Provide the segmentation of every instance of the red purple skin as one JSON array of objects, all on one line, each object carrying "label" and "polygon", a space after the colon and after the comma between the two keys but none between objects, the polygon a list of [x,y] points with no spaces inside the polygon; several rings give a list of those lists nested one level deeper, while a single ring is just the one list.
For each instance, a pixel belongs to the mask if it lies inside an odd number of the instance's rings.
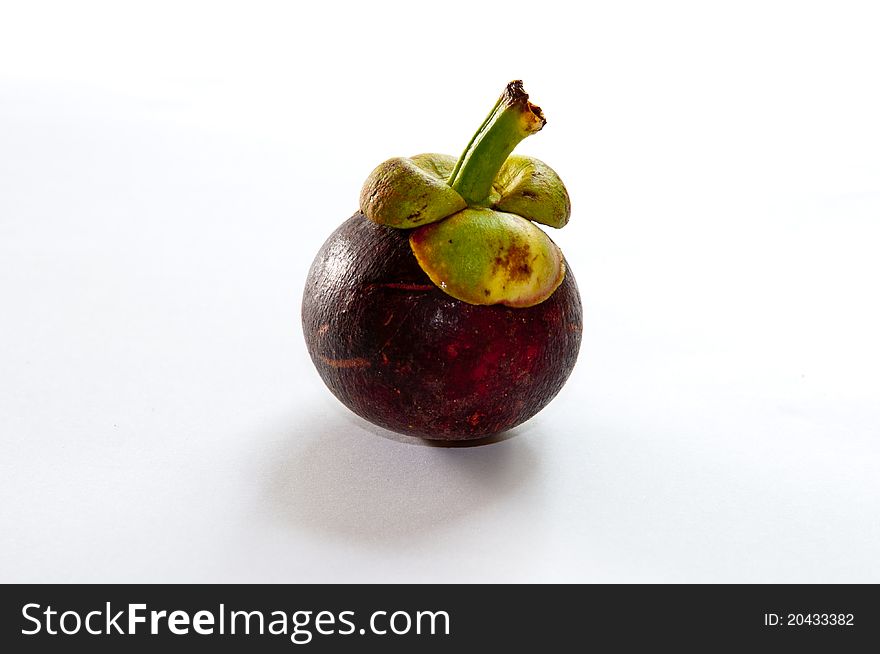
[{"label": "red purple skin", "polygon": [[561,285],[546,301],[528,308],[511,308],[501,305],[475,306],[453,298],[436,287],[419,266],[408,243],[409,231],[376,225],[359,212],[343,223],[326,241],[309,270],[302,305],[303,330],[310,355],[324,382],[338,399],[360,417],[389,430],[426,439],[461,440],[481,438],[503,432],[531,418],[554,398],[570,375],[578,355],[582,330],[582,307],[575,279],[569,268]]}]

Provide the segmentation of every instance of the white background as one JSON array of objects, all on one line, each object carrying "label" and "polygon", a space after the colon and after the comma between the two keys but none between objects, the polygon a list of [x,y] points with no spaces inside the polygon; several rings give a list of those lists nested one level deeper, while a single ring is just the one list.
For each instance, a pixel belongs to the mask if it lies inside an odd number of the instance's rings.
[{"label": "white background", "polygon": [[[486,2],[392,3],[8,3],[0,16],[0,581],[575,581],[880,582],[880,293],[880,23],[871,3],[664,3]],[[298,318],[305,271],[325,237],[354,210],[362,181],[377,162],[427,150],[458,154],[507,81],[520,77],[550,122],[518,149],[551,163],[567,182],[575,207],[570,226],[553,234],[577,274],[585,307],[584,343],[578,365],[566,388],[546,410],[501,442],[478,448],[431,448],[369,426],[338,405],[309,363]]]}]

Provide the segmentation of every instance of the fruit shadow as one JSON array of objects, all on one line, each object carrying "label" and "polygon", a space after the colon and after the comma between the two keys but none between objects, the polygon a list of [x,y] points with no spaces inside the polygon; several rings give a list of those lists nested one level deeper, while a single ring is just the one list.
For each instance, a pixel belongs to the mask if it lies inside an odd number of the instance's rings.
[{"label": "fruit shadow", "polygon": [[298,418],[296,427],[287,431],[270,476],[269,496],[275,516],[295,528],[362,544],[387,547],[426,540],[501,503],[511,503],[516,494],[527,491],[541,463],[528,435],[535,430],[525,425],[492,439],[444,447],[434,442],[397,435],[355,417],[333,413],[330,417]]}]

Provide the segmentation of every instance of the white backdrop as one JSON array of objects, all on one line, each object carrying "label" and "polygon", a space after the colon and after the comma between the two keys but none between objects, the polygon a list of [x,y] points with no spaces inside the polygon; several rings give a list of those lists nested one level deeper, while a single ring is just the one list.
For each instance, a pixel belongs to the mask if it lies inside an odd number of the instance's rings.
[{"label": "white backdrop", "polygon": [[[0,12],[0,581],[581,581],[880,582],[880,314],[877,286],[880,279],[880,21],[872,3],[656,3],[490,2],[394,3],[19,3]],[[566,180],[575,206],[570,226],[552,234],[576,272],[586,307],[581,360],[567,386],[550,406],[504,441],[479,448],[430,448],[369,426],[336,403],[308,361],[298,319],[304,273],[321,243],[354,210],[363,178],[384,158],[426,151],[459,153],[508,80],[520,77],[549,122],[518,149],[549,162]]]}]

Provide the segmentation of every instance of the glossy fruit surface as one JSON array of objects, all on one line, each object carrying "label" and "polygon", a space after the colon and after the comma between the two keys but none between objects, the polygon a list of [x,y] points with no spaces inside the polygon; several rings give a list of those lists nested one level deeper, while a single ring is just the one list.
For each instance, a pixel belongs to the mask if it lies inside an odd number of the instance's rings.
[{"label": "glossy fruit surface", "polygon": [[535,415],[559,392],[575,365],[582,334],[582,308],[574,276],[568,268],[563,281],[548,299],[530,308],[469,304],[450,296],[437,287],[420,267],[410,246],[408,231],[375,224],[359,212],[343,223],[324,243],[309,271],[303,298],[302,317],[307,349],[322,379],[338,399],[355,413],[375,424],[397,432],[429,439],[458,440],[484,437],[510,429]]}]

